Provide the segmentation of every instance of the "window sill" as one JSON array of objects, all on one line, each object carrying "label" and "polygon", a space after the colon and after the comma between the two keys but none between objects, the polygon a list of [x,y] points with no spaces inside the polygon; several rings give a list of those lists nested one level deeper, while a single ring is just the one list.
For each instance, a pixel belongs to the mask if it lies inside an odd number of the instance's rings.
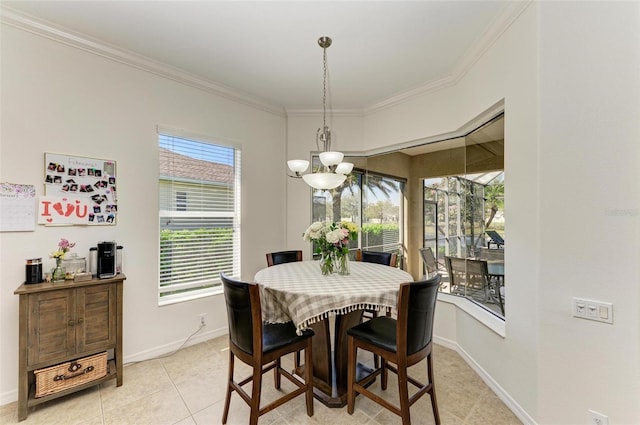
[{"label": "window sill", "polygon": [[204,290],[198,291],[187,292],[183,294],[177,295],[172,295],[164,297],[160,297],[158,300],[158,306],[165,306],[174,304],[182,302],[190,301],[202,298],[222,294],[223,290],[221,286],[212,288],[208,288]]},{"label": "window sill", "polygon": [[505,320],[500,318],[466,298],[441,292],[438,292],[438,301],[444,302],[455,305],[459,309],[463,311],[493,331],[500,336],[504,338],[506,337],[506,331]]}]

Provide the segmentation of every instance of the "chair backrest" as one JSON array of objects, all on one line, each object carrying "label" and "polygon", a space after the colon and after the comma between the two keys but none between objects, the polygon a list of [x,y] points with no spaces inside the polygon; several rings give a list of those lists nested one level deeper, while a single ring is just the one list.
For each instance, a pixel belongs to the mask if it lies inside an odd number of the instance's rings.
[{"label": "chair backrest", "polygon": [[395,253],[382,252],[372,251],[368,251],[356,250],[356,260],[364,262],[375,263],[389,266],[396,267],[397,263],[397,254]]},{"label": "chair backrest", "polygon": [[436,260],[432,250],[429,246],[424,248],[420,248],[419,250],[426,268],[427,277],[431,277],[434,274],[438,272],[438,269]]},{"label": "chair backrest", "polygon": [[453,257],[445,257],[445,260],[450,281],[451,288],[454,289],[453,287],[475,289],[484,289],[488,282],[488,271],[487,262],[483,260],[476,260]]},{"label": "chair backrest", "polygon": [[483,260],[492,261],[504,261],[504,249],[499,248],[493,249],[483,247],[479,247],[479,259]]},{"label": "chair backrest", "polygon": [[488,230],[490,231],[486,231],[486,233],[492,240],[495,244],[500,246],[505,244],[505,242],[503,238],[502,238],[500,234],[493,230]]},{"label": "chair backrest", "polygon": [[250,283],[232,279],[221,273],[220,275],[224,292],[228,319],[229,333],[230,341],[240,349],[251,356],[255,353],[261,353],[262,347],[262,333],[261,310],[258,284]]},{"label": "chair backrest", "polygon": [[428,280],[404,283],[400,285],[397,309],[398,309],[397,332],[398,337],[397,344],[398,353],[405,349],[408,356],[424,348],[432,341],[433,329],[433,322],[438,290],[441,280],[440,274],[436,274]]},{"label": "chair backrest", "polygon": [[304,260],[303,259],[303,255],[301,250],[291,250],[289,251],[283,251],[268,253],[266,254],[267,262],[268,267],[279,264],[300,261]]}]

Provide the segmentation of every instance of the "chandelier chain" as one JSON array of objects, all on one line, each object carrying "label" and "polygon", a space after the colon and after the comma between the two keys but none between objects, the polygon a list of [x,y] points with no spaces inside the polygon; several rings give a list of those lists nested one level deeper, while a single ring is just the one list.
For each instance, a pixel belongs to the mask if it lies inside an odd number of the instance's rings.
[{"label": "chandelier chain", "polygon": [[327,75],[327,62],[326,57],[327,59],[326,47],[323,47],[323,132],[326,128],[326,95]]}]

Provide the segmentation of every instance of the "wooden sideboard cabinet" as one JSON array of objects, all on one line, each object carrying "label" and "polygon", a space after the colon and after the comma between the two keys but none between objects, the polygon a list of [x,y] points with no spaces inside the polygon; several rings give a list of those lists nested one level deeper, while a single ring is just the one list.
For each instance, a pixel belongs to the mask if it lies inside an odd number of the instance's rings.
[{"label": "wooden sideboard cabinet", "polygon": [[[122,273],[110,279],[97,279],[81,282],[66,281],[62,283],[22,284],[13,293],[19,295],[19,330],[18,419],[21,421],[27,418],[29,407],[90,387],[110,379],[116,379],[116,385],[121,386],[123,382],[122,329],[123,282],[126,278]],[[37,398],[35,396],[35,376],[33,371],[95,354],[109,351],[108,371],[106,376],[56,393]]]}]

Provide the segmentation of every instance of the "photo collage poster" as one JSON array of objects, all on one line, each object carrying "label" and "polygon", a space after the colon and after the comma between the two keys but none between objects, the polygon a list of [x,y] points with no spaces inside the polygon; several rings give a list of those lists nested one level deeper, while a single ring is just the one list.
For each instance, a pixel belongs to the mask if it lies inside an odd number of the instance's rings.
[{"label": "photo collage poster", "polygon": [[38,217],[38,224],[65,225],[115,225],[118,211],[116,186],[117,178],[115,161],[49,153],[45,153],[45,162],[44,179],[46,196],[40,197]]}]

